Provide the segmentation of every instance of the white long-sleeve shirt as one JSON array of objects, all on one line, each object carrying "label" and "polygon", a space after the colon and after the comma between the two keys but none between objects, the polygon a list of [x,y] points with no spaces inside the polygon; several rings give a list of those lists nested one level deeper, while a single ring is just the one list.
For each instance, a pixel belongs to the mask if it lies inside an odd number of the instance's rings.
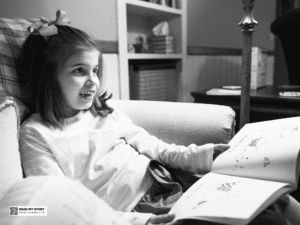
[{"label": "white long-sleeve shirt", "polygon": [[66,176],[74,180],[78,180],[91,190],[100,198],[107,202],[109,206],[120,211],[129,211],[134,207],[149,188],[153,182],[153,179],[147,171],[147,167],[150,159],[155,159],[171,167],[198,173],[204,173],[210,171],[212,162],[213,148],[213,144],[208,144],[201,146],[197,146],[193,144],[187,147],[170,144],[165,143],[155,137],[150,135],[143,129],[134,125],[128,117],[116,108],[113,113],[108,115],[107,117],[95,116],[88,110],[82,111],[75,116],[66,120],[64,129],[62,130],[48,126],[43,122],[38,114],[34,114],[27,120],[23,123],[20,133],[20,147],[22,163],[26,176],[41,175],[57,175]]}]

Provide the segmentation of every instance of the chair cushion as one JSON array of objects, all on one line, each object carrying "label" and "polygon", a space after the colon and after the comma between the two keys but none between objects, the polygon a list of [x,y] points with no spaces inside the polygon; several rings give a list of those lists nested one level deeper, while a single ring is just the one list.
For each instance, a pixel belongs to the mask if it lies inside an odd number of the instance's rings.
[{"label": "chair cushion", "polygon": [[20,89],[16,73],[16,61],[18,57],[21,47],[23,43],[29,34],[27,28],[31,23],[27,20],[18,18],[14,19],[0,18],[0,82],[0,97],[7,96],[14,96],[16,100],[20,110],[20,117],[22,121],[26,113],[29,113],[29,109],[22,103],[22,97],[20,93]]},{"label": "chair cushion", "polygon": [[231,108],[227,106],[208,104],[202,104],[153,101],[129,100],[122,100],[110,99],[109,104],[127,114],[135,124],[144,128],[151,134],[168,143],[173,143],[186,146],[192,143],[199,145],[202,145],[208,143],[227,143],[231,140],[235,133],[235,113]]},{"label": "chair cushion", "polygon": [[18,138],[19,119],[18,114],[18,108],[14,100],[10,97],[6,97],[4,98],[0,98],[0,198],[4,191],[13,185],[17,181],[23,178],[22,170],[19,151]]}]

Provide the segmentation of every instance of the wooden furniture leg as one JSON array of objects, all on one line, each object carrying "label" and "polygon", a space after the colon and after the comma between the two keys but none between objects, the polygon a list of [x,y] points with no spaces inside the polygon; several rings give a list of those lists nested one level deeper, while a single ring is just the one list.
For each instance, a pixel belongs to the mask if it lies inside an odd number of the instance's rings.
[{"label": "wooden furniture leg", "polygon": [[250,104],[250,93],[251,71],[251,64],[252,42],[252,34],[254,31],[254,25],[258,24],[253,15],[254,0],[243,0],[243,9],[244,13],[242,21],[238,25],[242,27],[243,39],[242,63],[242,73],[241,84],[242,88],[241,92],[240,109],[240,128],[242,128],[245,124],[249,122]]}]

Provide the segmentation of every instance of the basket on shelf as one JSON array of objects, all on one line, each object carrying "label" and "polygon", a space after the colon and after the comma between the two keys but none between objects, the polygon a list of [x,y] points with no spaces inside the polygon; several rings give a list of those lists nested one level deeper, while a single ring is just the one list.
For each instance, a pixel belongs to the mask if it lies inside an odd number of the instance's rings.
[{"label": "basket on shelf", "polygon": [[131,66],[130,73],[130,99],[135,100],[145,100],[168,101],[176,101],[176,64],[159,64],[157,65],[139,65]]}]

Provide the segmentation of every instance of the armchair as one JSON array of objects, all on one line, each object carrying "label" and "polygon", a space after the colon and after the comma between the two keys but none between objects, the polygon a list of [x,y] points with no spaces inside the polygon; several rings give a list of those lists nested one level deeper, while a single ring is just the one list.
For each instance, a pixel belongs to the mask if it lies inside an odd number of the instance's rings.
[{"label": "armchair", "polygon": [[[28,111],[25,105],[17,99],[21,99],[14,63],[21,45],[27,36],[26,28],[29,22],[21,19],[0,19],[0,76],[1,80],[0,91],[0,211],[1,223],[6,224],[63,224],[82,221],[82,223],[99,224],[126,224],[122,216],[113,211],[90,191],[79,183],[64,178],[52,177],[35,177],[25,178],[22,171],[18,141],[18,134],[20,125]],[[203,104],[145,101],[119,100],[113,99],[110,103],[125,112],[131,118],[135,124],[145,128],[148,132],[167,142],[186,145],[192,143],[200,145],[206,143],[228,143],[234,135],[235,117],[234,111],[226,106]],[[35,205],[48,206],[48,217],[19,217],[9,216],[9,206],[33,206]],[[8,94],[5,90],[10,90]],[[101,215],[105,214],[105,218]]]},{"label": "armchair", "polygon": [[[0,217],[4,224],[12,224],[18,219],[22,219],[22,224],[32,224],[32,219],[36,217],[15,217],[9,216],[9,206],[24,206],[43,205],[48,207],[48,216],[39,221],[38,224],[44,224],[51,221],[51,224],[65,224],[66,221],[73,221],[75,213],[82,215],[82,220],[87,216],[82,214],[82,203],[88,208],[95,207],[107,211],[110,216],[106,217],[106,223],[97,216],[99,224],[112,224],[112,220],[117,224],[126,224],[121,217],[113,212],[89,190],[78,183],[73,183],[67,179],[48,177],[39,177],[23,178],[22,169],[18,147],[18,136],[19,118],[18,107],[12,98],[6,97],[1,99],[0,108],[0,189]],[[127,100],[111,100],[115,106],[124,111],[137,124],[144,127],[151,133],[168,142],[185,144],[193,142],[197,144],[201,144],[209,142],[218,143],[228,143],[234,134],[235,114],[231,108],[224,106],[205,104],[135,101]],[[73,208],[72,212],[66,210],[62,205],[66,205]],[[84,201],[78,196],[85,196],[88,200]],[[95,215],[100,214],[95,211]]]}]

